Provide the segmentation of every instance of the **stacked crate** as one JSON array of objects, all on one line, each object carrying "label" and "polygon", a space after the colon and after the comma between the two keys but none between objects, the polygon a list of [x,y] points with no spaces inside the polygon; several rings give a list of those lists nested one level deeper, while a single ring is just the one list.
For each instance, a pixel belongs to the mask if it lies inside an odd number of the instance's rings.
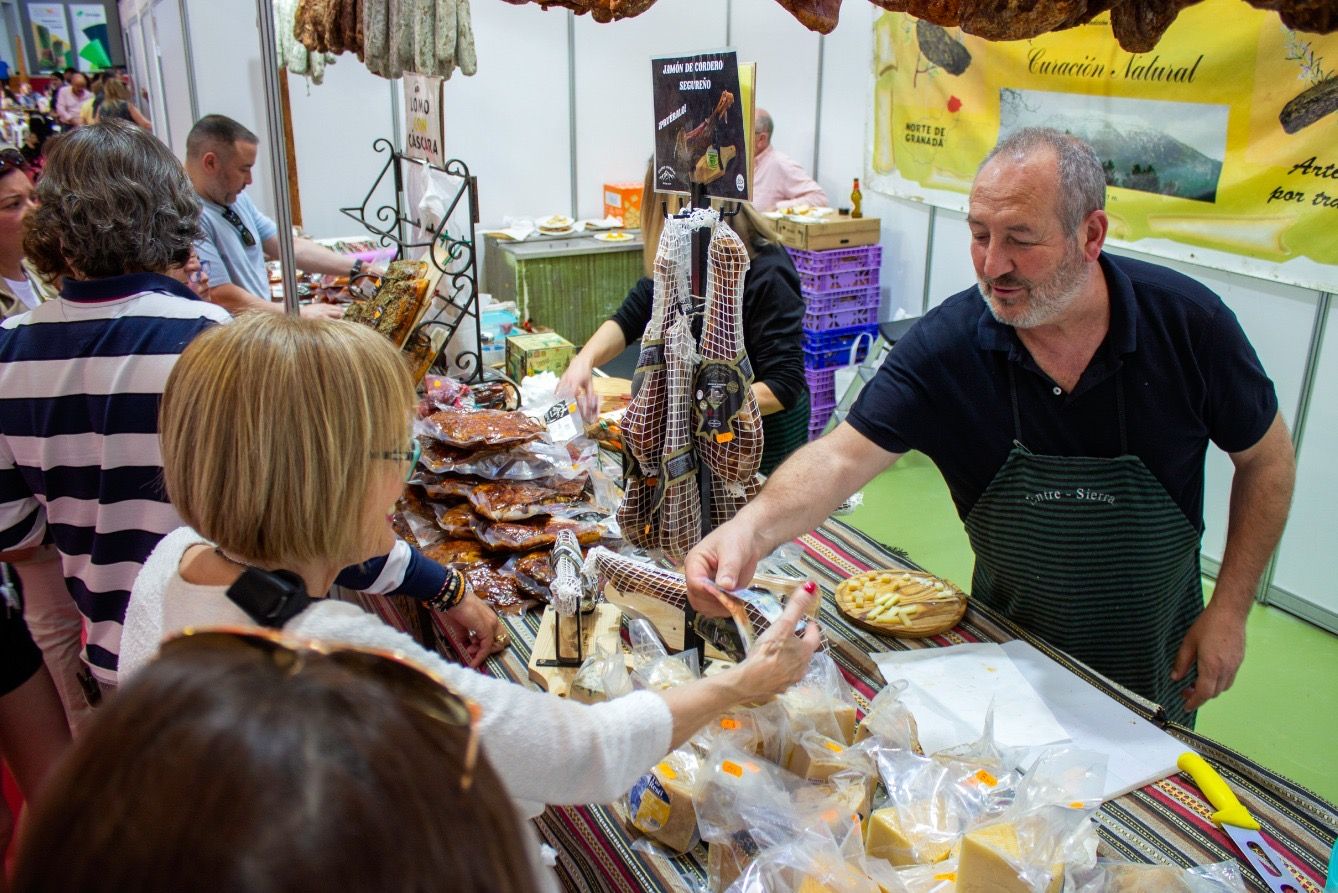
[{"label": "stacked crate", "polygon": [[862,361],[877,334],[880,303],[879,281],[882,250],[880,244],[815,251],[788,249],[801,281],[801,292],[806,304],[804,320],[804,355],[811,407],[809,430],[810,440],[820,436],[834,411],[837,402],[834,379],[837,368]]}]

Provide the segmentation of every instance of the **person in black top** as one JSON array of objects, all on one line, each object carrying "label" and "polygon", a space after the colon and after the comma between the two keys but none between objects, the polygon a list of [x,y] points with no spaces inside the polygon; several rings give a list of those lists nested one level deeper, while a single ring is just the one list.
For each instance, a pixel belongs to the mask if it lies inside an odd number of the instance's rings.
[{"label": "person in black top", "polygon": [[[786,250],[780,245],[769,222],[745,203],[727,223],[738,233],[749,251],[751,264],[744,281],[743,304],[744,346],[754,371],[753,390],[762,413],[765,444],[760,471],[766,475],[808,440],[809,396],[804,374],[802,321],[805,309],[798,275]],[[591,420],[597,414],[598,400],[593,390],[592,369],[617,357],[630,344],[640,339],[650,319],[653,299],[652,271],[663,221],[661,202],[673,209],[683,197],[654,193],[649,170],[642,204],[645,275],[632,287],[619,310],[596,330],[563,374],[557,393],[576,398],[584,417]]]}]

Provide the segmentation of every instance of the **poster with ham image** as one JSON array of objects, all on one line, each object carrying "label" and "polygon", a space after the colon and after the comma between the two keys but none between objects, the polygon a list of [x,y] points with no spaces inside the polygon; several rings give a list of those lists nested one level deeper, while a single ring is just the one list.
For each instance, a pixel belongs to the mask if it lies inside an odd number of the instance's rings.
[{"label": "poster with ham image", "polygon": [[730,50],[652,59],[655,124],[655,187],[662,192],[690,192],[693,183],[703,185],[708,196],[741,201],[750,199],[751,189],[746,137],[751,113],[740,86],[739,68],[735,51]]}]

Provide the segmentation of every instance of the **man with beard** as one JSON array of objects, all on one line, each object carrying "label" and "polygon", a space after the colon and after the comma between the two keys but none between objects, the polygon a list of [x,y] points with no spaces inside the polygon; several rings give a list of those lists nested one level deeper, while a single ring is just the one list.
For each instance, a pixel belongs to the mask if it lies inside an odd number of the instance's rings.
[{"label": "man with beard", "polygon": [[[1101,163],[1089,145],[1055,130],[1029,129],[1010,135],[984,160],[972,187],[968,219],[978,286],[953,296],[922,319],[896,346],[841,426],[782,464],[755,501],[704,540],[686,559],[690,592],[697,610],[720,615],[715,589],[731,589],[751,578],[756,562],[777,545],[816,526],[848,495],[913,448],[926,453],[943,473],[976,555],[972,597],[1164,708],[1169,718],[1192,725],[1197,707],[1229,688],[1244,657],[1245,619],[1262,572],[1282,533],[1294,481],[1294,454],[1271,383],[1232,312],[1205,286],[1167,268],[1103,253],[1108,228]],[[1205,456],[1209,441],[1228,453],[1234,465],[1227,543],[1214,595],[1205,609],[1199,571]]]}]

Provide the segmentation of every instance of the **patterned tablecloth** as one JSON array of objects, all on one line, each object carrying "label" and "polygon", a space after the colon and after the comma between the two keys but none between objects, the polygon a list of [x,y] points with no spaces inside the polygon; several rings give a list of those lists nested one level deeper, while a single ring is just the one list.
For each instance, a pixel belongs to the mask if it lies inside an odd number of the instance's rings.
[{"label": "patterned tablecloth", "polygon": [[[1045,645],[989,610],[972,606],[961,624],[943,636],[919,640],[900,640],[871,633],[848,624],[832,603],[831,592],[840,581],[860,571],[884,567],[918,568],[907,558],[832,519],[800,542],[806,554],[791,570],[818,582],[825,592],[820,616],[835,660],[854,689],[861,711],[885,682],[869,653],[975,642],[1001,642],[1020,637],[1141,715],[1163,725],[1158,709]],[[557,850],[560,880],[570,891],[706,891],[705,846],[679,858],[662,858],[635,850],[620,806],[551,807],[536,822],[542,838]],[[1197,787],[1186,776],[1176,775],[1107,802],[1096,815],[1104,857],[1187,867],[1238,858],[1234,845],[1208,818],[1213,810]],[[1338,810],[1314,794],[1233,751],[1181,727],[1169,725],[1166,730],[1210,761],[1264,827],[1264,835],[1288,862],[1299,890],[1321,893],[1329,854],[1338,830]],[[486,669],[490,674],[528,684],[527,666],[539,624],[538,614],[504,618],[514,641],[508,652],[489,660]],[[415,618],[403,616],[390,599],[367,603],[396,625],[413,627]],[[1267,891],[1267,887],[1242,858],[1242,872],[1252,890]]]}]

